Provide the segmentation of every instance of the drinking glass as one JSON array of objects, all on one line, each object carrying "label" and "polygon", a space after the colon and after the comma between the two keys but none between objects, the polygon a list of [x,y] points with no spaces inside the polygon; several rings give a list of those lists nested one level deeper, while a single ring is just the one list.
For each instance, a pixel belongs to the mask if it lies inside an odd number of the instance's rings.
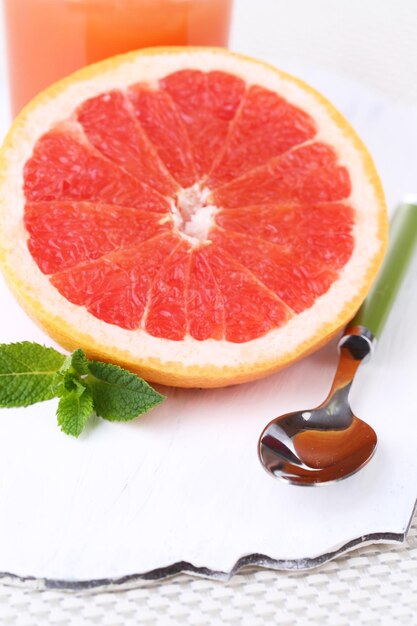
[{"label": "drinking glass", "polygon": [[233,0],[3,0],[5,16],[12,115],[16,114],[37,93],[58,79],[86,65],[114,55],[149,46],[170,45],[188,45],[227,46]]}]

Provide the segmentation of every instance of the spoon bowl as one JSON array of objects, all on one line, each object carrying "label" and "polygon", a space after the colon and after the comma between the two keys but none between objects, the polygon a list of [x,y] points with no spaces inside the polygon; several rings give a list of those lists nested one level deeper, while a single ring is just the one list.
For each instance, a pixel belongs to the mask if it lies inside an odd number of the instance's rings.
[{"label": "spoon bowl", "polygon": [[371,459],[376,449],[377,437],[372,427],[354,415],[349,405],[348,396],[352,381],[358,367],[372,352],[373,338],[370,332],[363,327],[352,327],[347,330],[340,343],[340,360],[332,386],[327,399],[315,409],[299,411],[280,416],[269,423],[261,434],[258,447],[259,457],[266,470],[275,476],[291,483],[302,485],[314,485],[336,481],[351,475],[357,471]]}]

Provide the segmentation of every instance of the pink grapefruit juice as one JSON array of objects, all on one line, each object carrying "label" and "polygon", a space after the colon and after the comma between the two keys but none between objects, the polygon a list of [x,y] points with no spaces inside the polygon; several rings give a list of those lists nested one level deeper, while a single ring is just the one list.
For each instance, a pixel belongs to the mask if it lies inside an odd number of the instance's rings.
[{"label": "pink grapefruit juice", "polygon": [[159,45],[194,45],[227,46],[232,5],[233,0],[3,0],[5,12],[12,111],[14,116],[37,93],[55,81],[83,66],[114,55],[145,47]]}]

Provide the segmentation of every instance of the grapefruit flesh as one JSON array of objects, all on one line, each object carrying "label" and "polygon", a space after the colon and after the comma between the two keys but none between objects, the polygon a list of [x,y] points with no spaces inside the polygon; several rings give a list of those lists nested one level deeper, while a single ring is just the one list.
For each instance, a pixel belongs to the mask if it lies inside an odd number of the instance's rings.
[{"label": "grapefruit flesh", "polygon": [[[329,317],[311,342],[301,340],[302,347],[283,359],[267,357],[267,366],[244,366],[244,375],[236,357],[247,347],[277,331],[285,332],[302,313],[315,331],[314,311],[321,299],[341,281],[354,256],[363,209],[358,210],[358,195],[348,157],[322,133],[323,120],[275,90],[249,80],[239,68],[239,58],[232,69],[206,69],[186,68],[168,72],[161,69],[159,79],[129,81],[74,102],[74,107],[32,140],[32,147],[21,168],[23,197],[22,218],[27,249],[61,307],[66,301],[77,319],[77,310],[105,325],[111,341],[100,351],[86,335],[81,343],[88,352],[109,358],[122,328],[137,342],[137,359],[116,355],[116,359],[144,373],[151,380],[194,386],[214,386],[255,378],[295,359],[325,340],[355,312],[380,261],[386,239],[385,209],[377,181],[366,182],[374,197],[374,250],[365,264],[368,275],[359,279],[347,311],[340,313],[346,302],[331,302]],[[164,342],[167,368],[157,349],[159,366],[148,372],[140,353],[140,343],[144,336]],[[176,352],[175,345],[191,343],[194,350],[205,344],[204,360],[196,363],[197,376]],[[217,346],[243,344],[230,363],[216,367]],[[347,155],[356,141],[348,137]],[[58,321],[58,336],[66,324]],[[215,51],[220,59],[230,53]],[[72,344],[67,335],[63,345]]]},{"label": "grapefruit flesh", "polygon": [[[215,324],[203,337],[244,343],[259,337],[301,311],[327,290],[352,252],[354,211],[347,205],[328,205],[350,196],[349,172],[339,166],[333,149],[314,140],[314,120],[270,91],[251,86],[245,98],[245,82],[225,72],[185,70],[164,77],[154,91],[154,99],[168,103],[161,116],[168,119],[166,133],[178,132],[178,145],[185,144],[176,165],[165,166],[145,128],[159,128],[160,108],[145,107],[147,123],[141,126],[141,87],[132,86],[128,92],[112,91],[87,101],[76,110],[77,127],[69,122],[41,137],[25,169],[25,226],[30,236],[28,246],[41,270],[52,275],[51,282],[69,301],[85,306],[100,319],[131,329],[142,326],[152,336],[181,341],[187,333],[200,340],[199,327],[188,323],[187,301],[190,297],[191,310],[200,290],[199,318],[210,319],[213,314],[203,278],[197,279],[199,261],[190,261],[196,253],[202,254],[210,271],[209,292],[215,284],[217,300],[223,303],[222,329]],[[184,177],[180,166],[189,163],[187,184],[198,184],[203,201],[190,197],[188,211],[195,216],[207,206],[215,205],[211,226],[204,236],[181,238],[187,231],[185,224],[175,225],[168,197],[187,222],[186,210],[179,205]],[[165,258],[158,259],[158,275],[141,260],[141,249],[165,228],[177,235],[169,239],[172,246]],[[88,289],[83,299],[79,287],[91,270],[100,289],[96,301]],[[126,254],[122,277],[116,281],[120,271],[115,258],[123,259]],[[157,259],[159,241],[150,243]],[[150,274],[137,281],[136,272]],[[164,218],[155,217],[155,211],[167,214]]]}]

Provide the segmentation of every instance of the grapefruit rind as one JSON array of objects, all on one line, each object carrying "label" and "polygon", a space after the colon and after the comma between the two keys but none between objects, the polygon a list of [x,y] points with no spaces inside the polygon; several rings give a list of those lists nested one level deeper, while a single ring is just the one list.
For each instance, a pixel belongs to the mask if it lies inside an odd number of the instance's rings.
[{"label": "grapefruit rind", "polygon": [[[188,387],[217,387],[256,379],[285,367],[321,346],[337,333],[353,316],[366,296],[382,260],[387,244],[388,223],[383,190],[372,160],[364,145],[348,123],[325,98],[303,82],[268,65],[221,49],[193,48],[153,48],[116,57],[83,69],[54,85],[35,98],[15,120],[0,153],[0,259],[7,282],[23,308],[57,342],[69,350],[82,346],[90,357],[117,362],[153,382]],[[53,288],[47,276],[41,273],[27,248],[27,234],[23,225],[23,167],[32,154],[34,142],[55,124],[71,116],[76,107],[84,101],[109,89],[120,88],[141,81],[153,83],[170,73],[185,68],[205,70],[220,70],[240,76],[249,84],[257,84],[276,92],[311,115],[319,128],[315,139],[333,146],[340,163],[349,169],[353,191],[347,201],[355,209],[354,246],[352,256],[328,291],[317,299],[312,307],[293,317],[285,326],[270,331],[263,337],[239,344],[221,340],[198,341],[187,335],[181,342],[154,337],[142,330],[131,331],[111,325],[93,317],[84,309],[70,303]]]}]

